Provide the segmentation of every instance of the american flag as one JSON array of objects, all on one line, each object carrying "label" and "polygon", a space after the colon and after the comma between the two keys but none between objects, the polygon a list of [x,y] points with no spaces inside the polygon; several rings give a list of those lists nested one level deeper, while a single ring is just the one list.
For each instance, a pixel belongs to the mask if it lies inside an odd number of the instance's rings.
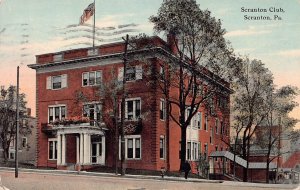
[{"label": "american flag", "polygon": [[93,17],[95,7],[94,4],[95,3],[92,3],[88,5],[88,6],[83,12],[82,16],[80,18],[80,25],[84,24],[92,15]]}]

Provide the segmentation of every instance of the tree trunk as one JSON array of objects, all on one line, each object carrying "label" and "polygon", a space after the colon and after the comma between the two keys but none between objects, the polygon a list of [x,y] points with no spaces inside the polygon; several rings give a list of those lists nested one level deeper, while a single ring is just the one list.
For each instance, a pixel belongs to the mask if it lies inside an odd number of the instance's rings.
[{"label": "tree trunk", "polygon": [[270,162],[269,155],[268,156],[267,161],[266,165],[267,163],[266,172],[266,182],[268,185],[269,181],[269,166]]},{"label": "tree trunk", "polygon": [[183,165],[185,163],[186,159],[186,126],[182,125],[181,128],[181,145],[180,160],[181,158],[180,167],[180,171],[182,171]]}]

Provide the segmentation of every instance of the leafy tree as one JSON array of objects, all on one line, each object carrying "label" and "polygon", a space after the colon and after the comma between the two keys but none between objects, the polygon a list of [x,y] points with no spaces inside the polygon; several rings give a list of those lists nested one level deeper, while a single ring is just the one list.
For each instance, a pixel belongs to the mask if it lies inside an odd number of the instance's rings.
[{"label": "leafy tree", "polygon": [[251,140],[253,139],[257,126],[261,125],[262,121],[267,118],[268,114],[268,99],[272,93],[274,88],[273,82],[273,78],[272,74],[264,65],[261,61],[257,60],[250,60],[246,58],[235,69],[233,73],[234,78],[233,89],[235,92],[232,99],[233,105],[232,104],[233,121],[233,125],[242,126],[241,135],[242,143],[241,147],[242,151],[242,156],[247,162],[247,166],[243,172],[243,181],[247,181],[248,175],[248,168]]},{"label": "leafy tree", "polygon": [[276,90],[268,96],[267,101],[268,114],[262,123],[260,129],[257,133],[256,139],[256,143],[262,148],[267,149],[266,158],[266,165],[267,163],[266,172],[266,183],[269,183],[269,166],[272,161],[282,155],[286,153],[280,150],[282,145],[281,141],[282,137],[292,140],[294,138],[293,133],[293,128],[298,121],[297,119],[291,118],[288,114],[299,104],[294,101],[295,97],[298,93],[298,89],[295,87],[289,86],[285,86]]},{"label": "leafy tree", "polygon": [[[16,87],[12,86],[10,86],[6,89],[3,87],[1,87],[0,102],[0,142],[3,150],[3,154],[4,162],[6,162],[8,158],[9,151],[9,147],[11,143],[15,138],[16,130]],[[20,122],[24,117],[25,119],[25,114],[26,107],[25,94],[20,94],[19,96],[20,116]],[[27,129],[26,132],[27,134]]]},{"label": "leafy tree", "polygon": [[[202,102],[206,104],[207,108],[211,108],[215,100],[215,96],[228,90],[222,78],[228,78],[228,68],[232,68],[236,60],[232,54],[232,50],[223,37],[225,30],[221,28],[221,21],[214,18],[208,10],[201,10],[195,0],[164,0],[158,11],[157,16],[151,16],[150,20],[154,25],[155,32],[167,34],[172,43],[171,48],[176,57],[171,60],[170,66],[175,68],[171,74],[175,80],[169,80],[167,89],[172,88],[177,89],[178,93],[175,95],[169,95],[167,90],[164,92],[168,99],[170,106],[169,112],[170,116],[177,124],[181,129],[181,153],[180,157],[182,166],[186,158],[186,130],[192,119],[200,107]],[[179,108],[179,116],[173,114],[172,109]]]}]

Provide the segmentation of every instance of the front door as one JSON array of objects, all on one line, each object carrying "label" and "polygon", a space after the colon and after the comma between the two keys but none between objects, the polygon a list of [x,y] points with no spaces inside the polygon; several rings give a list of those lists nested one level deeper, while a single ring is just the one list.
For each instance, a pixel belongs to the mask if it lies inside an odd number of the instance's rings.
[{"label": "front door", "polygon": [[91,160],[92,164],[104,164],[104,151],[103,149],[104,143],[102,143],[102,138],[103,138],[102,136],[98,136],[98,138],[92,138],[91,147]]}]

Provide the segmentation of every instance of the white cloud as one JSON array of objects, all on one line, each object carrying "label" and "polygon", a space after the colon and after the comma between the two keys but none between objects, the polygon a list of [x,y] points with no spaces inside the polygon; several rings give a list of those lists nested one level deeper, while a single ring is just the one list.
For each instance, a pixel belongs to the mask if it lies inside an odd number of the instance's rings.
[{"label": "white cloud", "polygon": [[289,57],[300,57],[300,49],[296,49],[292,50],[288,50],[279,52],[278,54],[282,56]]},{"label": "white cloud", "polygon": [[248,29],[243,30],[239,30],[231,31],[225,34],[226,37],[230,37],[243,36],[258,35],[266,34],[271,33],[271,30],[259,30],[253,27],[249,27]]}]

